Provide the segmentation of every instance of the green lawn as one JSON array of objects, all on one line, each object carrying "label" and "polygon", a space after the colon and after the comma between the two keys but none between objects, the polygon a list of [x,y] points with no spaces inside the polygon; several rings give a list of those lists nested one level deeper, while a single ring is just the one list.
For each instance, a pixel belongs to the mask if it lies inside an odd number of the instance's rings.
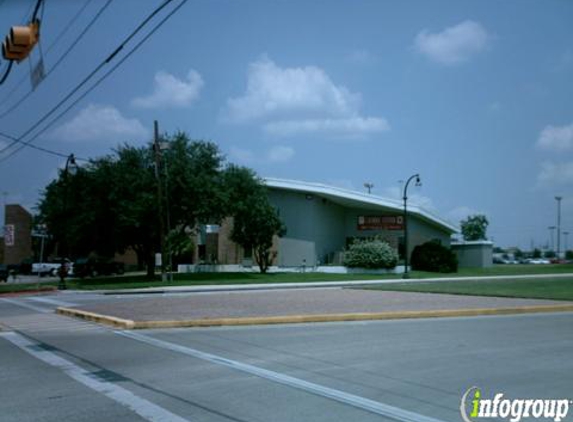
[{"label": "green lawn", "polygon": [[0,286],[0,294],[5,293],[10,293],[32,291],[49,291],[54,290],[57,283],[28,284],[14,283],[2,283]]},{"label": "green lawn", "polygon": [[[71,280],[68,283],[71,288],[86,290],[143,288],[148,287],[183,286],[247,284],[337,281],[388,279],[400,279],[402,275],[337,274],[311,273],[302,273],[276,273],[263,275],[258,273],[197,273],[175,274],[173,283],[168,282],[164,283],[158,279],[150,280],[144,276],[122,277],[102,277],[93,279]],[[502,275],[545,274],[573,273],[573,264],[566,264],[562,265],[497,265],[491,268],[481,269],[460,269],[459,273],[445,274],[415,271],[411,272],[411,278],[462,277],[468,277]]]},{"label": "green lawn", "polygon": [[[258,273],[202,273],[174,274],[174,281],[163,283],[158,276],[152,280],[143,275],[132,276],[88,278],[83,280],[75,279],[67,280],[68,288],[82,290],[108,290],[153,287],[215,285],[248,284],[308,282],[333,281],[367,280],[380,279],[400,279],[401,275],[335,274],[312,273],[276,273],[263,275]],[[414,271],[410,273],[412,278],[461,277],[477,277],[482,276],[573,273],[573,264],[563,264],[559,265],[496,265],[490,268],[482,269],[460,269],[459,273],[445,274]],[[36,289],[38,285],[9,284],[0,284],[0,293],[31,289]],[[55,286],[57,282],[41,284]]]},{"label": "green lawn", "polygon": [[518,279],[453,281],[405,283],[395,283],[384,285],[369,287],[365,289],[392,291],[455,294],[462,295],[507,297],[518,298],[552,299],[557,300],[573,300],[573,277],[561,278],[553,278],[552,277],[537,279]]}]

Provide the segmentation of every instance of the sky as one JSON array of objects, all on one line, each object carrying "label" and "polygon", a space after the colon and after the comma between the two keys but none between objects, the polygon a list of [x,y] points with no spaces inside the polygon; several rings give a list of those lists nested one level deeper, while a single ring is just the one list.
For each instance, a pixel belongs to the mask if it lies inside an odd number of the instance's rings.
[{"label": "sky", "polygon": [[[185,132],[193,139],[215,141],[229,162],[253,167],[260,176],[316,182],[365,192],[364,183],[373,183],[372,195],[399,199],[404,180],[419,172],[423,186],[409,188],[409,199],[456,224],[470,214],[485,214],[489,220],[488,237],[501,247],[517,246],[523,249],[552,246],[549,227],[557,225],[557,196],[561,196],[562,231],[573,232],[573,2],[568,0],[416,0],[314,0],[189,0],[111,73],[33,141],[34,145],[62,154],[58,156],[26,147],[15,153],[10,140],[0,137],[0,192],[4,202],[19,203],[33,211],[45,186],[56,177],[68,154],[87,159],[109,154],[121,143],[143,146],[152,140],[153,121],[158,120],[161,133]],[[46,0],[41,13],[41,39],[28,60],[16,65],[0,89],[0,132],[19,139],[100,65],[100,71],[39,125],[40,130],[114,66],[182,0],[173,0],[107,64],[101,65],[132,31],[162,2],[147,0]],[[14,25],[26,24],[36,0],[0,0],[1,37]],[[31,94],[30,71],[42,59],[48,75]],[[573,248],[573,236],[562,236],[562,248]],[[4,72],[6,61],[0,61],[0,72]]]}]

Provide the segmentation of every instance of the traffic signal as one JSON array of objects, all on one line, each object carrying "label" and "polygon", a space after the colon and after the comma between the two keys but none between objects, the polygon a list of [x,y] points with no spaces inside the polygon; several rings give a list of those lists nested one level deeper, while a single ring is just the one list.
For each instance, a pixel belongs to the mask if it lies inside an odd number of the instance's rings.
[{"label": "traffic signal", "polygon": [[14,60],[18,62],[22,61],[28,56],[35,45],[38,41],[39,35],[39,21],[35,20],[26,26],[14,26],[10,29],[10,33],[6,37],[2,45],[2,54],[5,60]]}]

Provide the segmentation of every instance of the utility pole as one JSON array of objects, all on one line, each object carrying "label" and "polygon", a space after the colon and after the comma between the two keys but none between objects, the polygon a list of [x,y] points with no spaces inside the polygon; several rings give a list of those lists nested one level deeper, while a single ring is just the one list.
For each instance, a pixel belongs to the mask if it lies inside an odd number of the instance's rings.
[{"label": "utility pole", "polygon": [[165,269],[165,261],[164,257],[165,245],[165,228],[163,214],[163,193],[161,179],[161,149],[160,145],[158,124],[157,120],[154,120],[154,141],[155,163],[155,175],[157,182],[157,192],[158,198],[157,198],[159,222],[160,234],[161,274],[161,278],[164,283],[167,279]]},{"label": "utility pole", "polygon": [[371,190],[374,186],[374,184],[369,182],[365,182],[367,183],[364,183],[364,186],[367,190],[369,195],[370,193],[371,195]]},{"label": "utility pole", "polygon": [[554,232],[556,228],[556,226],[549,226],[548,228],[550,232],[550,250],[554,252],[555,251],[554,236]]},{"label": "utility pole", "polygon": [[557,213],[557,257],[558,261],[561,258],[560,253],[560,244],[561,224],[561,203],[562,197],[560,196],[556,196],[555,198],[557,201],[558,208]]}]

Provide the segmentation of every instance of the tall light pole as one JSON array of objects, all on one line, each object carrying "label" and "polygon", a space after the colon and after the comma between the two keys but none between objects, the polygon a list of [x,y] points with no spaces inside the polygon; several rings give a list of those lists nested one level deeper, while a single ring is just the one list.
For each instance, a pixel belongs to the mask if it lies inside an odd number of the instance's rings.
[{"label": "tall light pole", "polygon": [[556,228],[556,226],[549,226],[548,229],[550,232],[550,239],[551,251],[555,251],[554,238],[554,232]]},{"label": "tall light pole", "polygon": [[556,196],[555,198],[557,201],[557,258],[559,261],[560,257],[560,244],[561,224],[561,203],[562,197],[560,196]]},{"label": "tall light pole", "polygon": [[407,210],[407,190],[409,185],[411,181],[415,179],[416,186],[421,186],[421,182],[419,174],[414,174],[408,179],[405,185],[403,193],[404,209],[403,217],[404,231],[404,258],[405,266],[403,276],[404,280],[405,279],[409,278],[408,269],[408,233]]},{"label": "tall light pole", "polygon": [[[77,163],[76,165],[74,154],[70,154],[67,158],[63,175],[64,185],[63,212],[64,218],[67,218],[67,208],[69,184],[69,175],[74,176],[77,172]],[[61,264],[58,273],[60,279],[58,285],[58,290],[64,290],[67,288],[65,280],[67,273],[64,251],[69,253],[68,231],[65,229],[63,238],[65,246],[60,253],[61,253]]]},{"label": "tall light pole", "polygon": [[370,193],[371,195],[371,190],[374,186],[374,184],[369,182],[365,182],[367,183],[364,183],[364,186],[367,190],[369,195]]},{"label": "tall light pole", "polygon": [[568,247],[568,238],[569,232],[567,231],[563,231],[564,239],[564,249],[565,253],[567,253]]},{"label": "tall light pole", "polygon": [[155,173],[157,184],[157,191],[158,213],[160,234],[161,274],[161,279],[163,282],[167,281],[167,276],[165,270],[166,267],[165,262],[165,226],[163,212],[163,190],[160,173],[162,158],[162,151],[160,141],[158,124],[157,120],[154,120],[154,141],[155,163]]}]

